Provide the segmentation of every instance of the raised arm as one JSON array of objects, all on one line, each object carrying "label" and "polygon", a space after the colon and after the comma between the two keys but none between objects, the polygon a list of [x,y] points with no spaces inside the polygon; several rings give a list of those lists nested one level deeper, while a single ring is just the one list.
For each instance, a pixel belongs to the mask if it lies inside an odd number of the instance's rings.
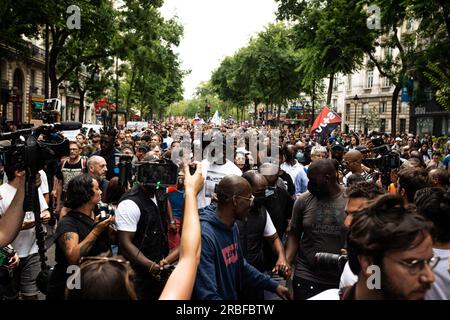
[{"label": "raised arm", "polygon": [[6,211],[3,215],[0,220],[0,247],[4,247],[14,240],[21,229],[25,214],[23,209],[23,205],[25,193],[25,171],[21,171],[16,177],[20,184],[14,197],[10,205]]},{"label": "raised arm", "polygon": [[163,300],[183,300],[190,299],[195,281],[201,250],[201,233],[197,203],[197,194],[203,186],[204,179],[202,175],[201,163],[197,163],[197,168],[195,174],[191,175],[189,171],[189,167],[185,164],[184,168],[185,178],[185,195],[184,214],[180,248],[180,255],[178,265],[172,273],[168,280],[160,297]]}]

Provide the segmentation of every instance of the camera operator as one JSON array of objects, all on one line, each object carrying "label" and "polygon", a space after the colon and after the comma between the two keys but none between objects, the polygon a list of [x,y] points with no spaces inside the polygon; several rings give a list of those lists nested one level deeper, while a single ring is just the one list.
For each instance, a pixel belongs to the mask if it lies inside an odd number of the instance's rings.
[{"label": "camera operator", "polygon": [[[138,183],[134,187],[123,196],[120,201],[116,211],[116,221],[120,253],[131,262],[136,274],[135,281],[136,292],[139,299],[150,300],[157,300],[161,293],[164,285],[159,276],[164,265],[171,264],[178,258],[179,251],[175,250],[168,255],[169,251],[167,229],[167,196],[164,189],[157,189],[156,186],[149,186]],[[145,161],[153,160],[153,156],[149,155],[144,158]]]},{"label": "camera operator", "polygon": [[338,182],[338,174],[334,159],[323,159],[313,162],[310,166],[308,172],[308,191],[300,196],[294,204],[286,252],[288,262],[291,266],[298,251],[294,276],[294,299],[299,300],[307,299],[318,293],[330,288],[337,288],[339,281],[339,272],[323,272],[316,270],[314,263],[315,253],[324,251],[332,253],[339,253],[344,244],[341,233],[343,229],[345,201],[342,188]]},{"label": "camera operator", "polygon": [[94,208],[100,200],[102,194],[97,181],[88,175],[84,174],[74,178],[69,182],[65,204],[71,210],[60,221],[55,233],[56,243],[55,257],[56,265],[51,275],[49,284],[47,300],[60,300],[64,299],[67,277],[68,279],[67,268],[71,265],[78,265],[81,257],[91,255],[97,255],[106,252],[110,252],[111,247],[109,242],[108,235],[104,232],[114,221],[113,215],[102,221],[99,216],[95,217],[93,211]]},{"label": "camera operator", "polygon": [[[36,233],[34,229],[35,223],[34,212],[26,212],[25,217],[22,221],[21,230],[11,243],[13,247],[17,252],[20,259],[19,266],[13,272],[14,276],[13,281],[17,292],[14,292],[17,298],[20,292],[23,299],[30,299],[34,300],[38,298],[38,289],[36,285],[36,279],[40,269],[40,263],[36,238]],[[4,197],[0,201],[0,215],[3,215],[9,208],[17,192],[25,188],[24,183],[26,173],[12,164],[5,169],[8,180],[8,182],[0,186],[0,194]],[[38,188],[38,193],[41,212],[40,216],[43,224],[47,224],[50,220],[50,213],[48,207],[41,190]],[[36,177],[36,186],[39,188],[41,182],[39,173]],[[16,164],[19,162],[16,158],[17,161],[11,161]]]},{"label": "camera operator", "polygon": [[[343,288],[339,293],[337,289],[322,293],[329,299],[354,300],[423,300],[435,279],[432,269],[439,263],[439,257],[433,255],[433,244],[431,234],[432,224],[419,215],[414,207],[404,205],[402,197],[388,194],[383,196],[362,212],[355,216],[348,235],[348,244],[349,264],[353,273],[358,275],[358,281],[352,286]],[[372,266],[377,266],[379,271],[373,275]]]},{"label": "camera operator", "polygon": [[356,174],[362,176],[363,180],[370,181],[371,179],[370,175],[363,169],[362,164],[363,156],[361,152],[357,150],[350,150],[344,155],[342,164],[344,165],[349,172],[343,179],[344,186],[348,186],[347,181],[347,180],[352,174]]}]

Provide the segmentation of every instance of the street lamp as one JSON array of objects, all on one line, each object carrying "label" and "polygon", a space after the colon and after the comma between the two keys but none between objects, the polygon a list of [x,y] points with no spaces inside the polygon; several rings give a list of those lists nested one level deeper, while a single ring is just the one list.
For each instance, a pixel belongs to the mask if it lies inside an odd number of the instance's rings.
[{"label": "street lamp", "polygon": [[360,98],[359,99],[358,95],[354,95],[356,96],[352,99],[355,100],[355,112],[354,127],[354,131],[356,134],[356,124],[357,114],[357,110],[358,102]]}]

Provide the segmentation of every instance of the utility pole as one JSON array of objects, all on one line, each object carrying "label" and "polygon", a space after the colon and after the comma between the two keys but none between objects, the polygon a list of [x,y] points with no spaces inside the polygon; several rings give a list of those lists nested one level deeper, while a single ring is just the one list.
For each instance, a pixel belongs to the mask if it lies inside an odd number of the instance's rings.
[{"label": "utility pole", "polygon": [[44,87],[44,91],[45,99],[48,99],[49,97],[49,26],[50,25],[46,24],[45,39],[45,72]]}]

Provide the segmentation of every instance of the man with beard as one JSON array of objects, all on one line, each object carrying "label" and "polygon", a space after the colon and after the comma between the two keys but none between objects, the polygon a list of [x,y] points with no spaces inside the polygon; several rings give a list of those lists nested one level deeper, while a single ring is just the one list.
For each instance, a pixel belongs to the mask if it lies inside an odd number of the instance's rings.
[{"label": "man with beard", "polygon": [[202,240],[200,261],[193,293],[193,297],[198,300],[237,300],[239,291],[248,287],[276,292],[280,296],[287,299],[291,297],[287,288],[278,284],[249,264],[243,255],[239,239],[239,232],[235,220],[243,220],[248,214],[253,204],[254,198],[250,184],[242,177],[235,175],[228,175],[219,182],[216,191],[218,204],[213,203],[200,211],[201,234]]},{"label": "man with beard", "polygon": [[403,200],[399,195],[388,194],[381,197],[377,201],[355,217],[348,235],[348,244],[349,264],[353,273],[358,275],[358,281],[353,285],[339,290],[329,290],[315,297],[316,300],[321,300],[323,296],[329,299],[354,300],[423,300],[435,279],[432,269],[439,263],[439,257],[433,255],[433,243],[431,235],[432,223],[428,222],[425,218],[417,213],[415,207],[404,205]]},{"label": "man with beard", "polygon": [[315,264],[315,253],[324,252],[338,254],[345,245],[341,234],[345,217],[344,210],[346,201],[343,195],[343,190],[338,182],[338,175],[334,160],[328,159],[322,159],[312,163],[308,170],[308,191],[300,196],[295,202],[288,237],[286,254],[288,262],[291,266],[298,251],[295,271],[293,280],[294,284],[294,299],[299,300],[304,300],[330,288],[338,288],[339,280],[339,272],[319,270]]}]

